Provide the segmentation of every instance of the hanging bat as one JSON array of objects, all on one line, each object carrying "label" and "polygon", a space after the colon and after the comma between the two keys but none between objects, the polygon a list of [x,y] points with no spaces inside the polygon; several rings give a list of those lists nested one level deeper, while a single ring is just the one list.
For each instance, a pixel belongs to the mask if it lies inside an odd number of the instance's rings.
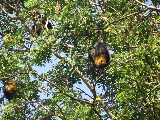
[{"label": "hanging bat", "polygon": [[111,54],[110,56],[109,50],[105,42],[102,42],[104,41],[100,38],[99,38],[97,43],[94,49],[92,49],[91,53],[89,55],[90,60],[93,62],[94,66],[95,66],[102,69],[108,66],[111,60]]}]

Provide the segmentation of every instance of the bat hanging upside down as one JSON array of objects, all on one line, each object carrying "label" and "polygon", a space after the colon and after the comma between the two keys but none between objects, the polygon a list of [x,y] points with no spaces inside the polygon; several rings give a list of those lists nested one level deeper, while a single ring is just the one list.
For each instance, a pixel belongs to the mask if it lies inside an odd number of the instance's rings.
[{"label": "bat hanging upside down", "polygon": [[3,91],[4,91],[4,95],[6,98],[7,99],[10,101],[11,100],[14,98],[15,98],[16,94],[16,84],[15,80],[11,80],[11,82],[10,80],[6,86],[4,86]]},{"label": "bat hanging upside down", "polygon": [[102,69],[108,66],[111,60],[111,56],[109,52],[109,48],[108,50],[106,43],[105,44],[101,38],[99,38],[98,42],[94,49],[93,48],[90,55],[89,53],[89,57],[91,61],[92,61],[95,66]]}]

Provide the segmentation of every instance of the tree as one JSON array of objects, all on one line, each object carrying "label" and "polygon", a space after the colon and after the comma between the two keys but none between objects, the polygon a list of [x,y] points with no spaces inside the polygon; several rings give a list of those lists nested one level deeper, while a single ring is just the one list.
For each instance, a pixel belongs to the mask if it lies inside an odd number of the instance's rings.
[{"label": "tree", "polygon": [[[74,120],[78,119],[85,120],[116,119],[131,120],[141,120],[148,119],[155,120],[160,118],[160,46],[160,16],[160,8],[158,8],[160,4],[159,0],[152,0],[153,5],[150,6],[145,3],[148,1],[128,0],[112,0],[108,1],[104,0],[97,1],[71,0],[56,0],[58,1],[46,0],[43,1],[39,0],[1,0],[0,5],[1,17],[0,22],[1,26],[0,31],[1,38],[0,45],[0,63],[1,67],[0,74],[0,79],[3,85],[10,79],[15,79],[17,84],[17,98],[3,104],[1,112],[1,118],[9,120],[20,120],[24,119],[49,120],[58,118],[64,120]],[[97,42],[100,36],[107,44],[112,54],[112,61],[106,68],[102,70],[93,66],[91,62],[88,58],[88,54],[94,47]],[[41,73],[39,72],[46,68],[48,62],[51,69]],[[52,24],[52,30],[47,27],[48,21]],[[35,66],[40,68],[41,70],[35,70]],[[39,35],[34,31],[39,30]],[[3,103],[3,96],[0,101]],[[91,93],[86,92],[88,89]]]}]

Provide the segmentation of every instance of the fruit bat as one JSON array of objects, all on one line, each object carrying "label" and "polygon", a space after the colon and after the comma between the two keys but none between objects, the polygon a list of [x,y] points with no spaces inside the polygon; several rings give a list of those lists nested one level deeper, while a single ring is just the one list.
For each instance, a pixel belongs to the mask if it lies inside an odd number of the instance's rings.
[{"label": "fruit bat", "polygon": [[[41,21],[42,25],[34,25],[32,26],[32,30],[35,31],[40,37],[41,30],[45,29],[43,28],[48,29],[52,29],[52,25],[51,24],[48,20],[42,19]],[[44,25],[44,26],[43,27],[43,25]]]},{"label": "fruit bat", "polygon": [[7,99],[10,101],[11,100],[14,98],[15,98],[16,94],[16,84],[15,80],[10,80],[6,86],[4,86],[3,91],[4,91],[4,95],[6,98]]},{"label": "fruit bat", "polygon": [[109,52],[109,50],[105,42],[102,42],[104,41],[100,38],[98,38],[98,41],[94,49],[92,49],[91,53],[89,55],[90,60],[93,62],[94,66],[95,66],[102,69],[108,66],[111,60],[111,56]]}]

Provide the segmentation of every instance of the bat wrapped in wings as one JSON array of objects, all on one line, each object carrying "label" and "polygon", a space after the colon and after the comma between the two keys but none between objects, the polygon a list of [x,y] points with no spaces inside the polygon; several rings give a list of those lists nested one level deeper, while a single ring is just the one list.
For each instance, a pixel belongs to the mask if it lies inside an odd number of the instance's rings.
[{"label": "bat wrapped in wings", "polygon": [[98,68],[102,69],[108,66],[111,60],[111,56],[109,52],[109,50],[106,44],[102,39],[103,38],[99,38],[97,43],[94,49],[92,49],[91,53],[89,55],[90,60],[93,62],[94,66],[98,67]]}]

